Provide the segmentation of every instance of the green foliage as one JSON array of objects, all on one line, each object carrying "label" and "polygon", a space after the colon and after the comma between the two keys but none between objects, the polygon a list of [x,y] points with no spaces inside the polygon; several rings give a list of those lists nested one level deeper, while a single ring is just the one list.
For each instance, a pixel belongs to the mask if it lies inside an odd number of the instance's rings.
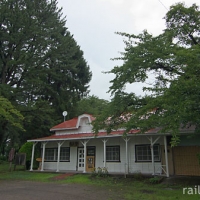
[{"label": "green foliage", "polygon": [[[116,76],[111,82],[111,86],[109,90],[113,96],[109,105],[101,116],[99,116],[94,124],[94,130],[96,133],[100,129],[105,128],[108,132],[119,127],[125,127],[126,133],[131,129],[139,128],[143,132],[156,127],[161,127],[160,133],[169,132],[173,135],[172,145],[177,145],[180,126],[186,128],[192,125],[196,126],[196,132],[200,131],[200,106],[199,102],[200,92],[200,64],[199,59],[200,45],[200,20],[200,14],[199,7],[194,4],[188,8],[181,3],[172,6],[166,15],[166,28],[163,33],[157,36],[152,35],[145,29],[141,34],[137,35],[124,33],[117,33],[125,38],[125,52],[117,59],[123,61],[122,66],[117,66],[107,73],[111,73]],[[137,96],[133,93],[127,93],[126,88],[126,84],[134,84],[139,82],[144,83],[149,82],[148,87],[144,85],[143,90],[146,94],[145,96]]]},{"label": "green foliage", "polygon": [[[7,150],[7,152],[8,153],[10,149],[10,148],[15,146],[16,142],[18,142],[18,133],[21,132],[23,133],[24,131],[23,122],[24,118],[21,113],[17,109],[8,99],[1,96],[0,97],[0,128],[1,126],[0,133],[0,151],[4,156]],[[11,142],[8,142],[8,138],[9,140]]]},{"label": "green foliage", "polygon": [[15,127],[16,128],[20,128],[18,129],[24,130],[22,125],[23,117],[19,111],[13,106],[9,100],[1,96],[0,97],[0,115],[1,123],[7,123]]},{"label": "green foliage", "polygon": [[[16,1],[10,0],[2,0],[0,3],[0,19],[1,23],[0,30],[0,39],[1,43],[0,50],[0,95],[8,100],[13,106],[12,115],[9,115],[9,112],[3,113],[10,120],[8,124],[6,118],[0,125],[1,134],[13,141],[17,138],[19,144],[35,137],[48,135],[50,127],[62,120],[62,112],[67,109],[69,119],[75,115],[75,111],[76,102],[80,100],[88,91],[88,84],[91,79],[91,73],[86,61],[83,56],[83,53],[72,35],[66,27],[66,20],[62,13],[62,9],[57,7],[58,1],[38,0],[34,1],[26,0],[20,0]],[[28,132],[17,131],[13,131],[12,126],[23,127]],[[17,112],[21,113],[25,119],[21,124],[21,115],[13,121],[11,118],[19,114]],[[0,141],[1,145],[4,142]]]},{"label": "green foliage", "polygon": [[144,179],[144,178],[143,174],[139,171],[133,174],[134,179],[140,181]]},{"label": "green foliage", "polygon": [[7,160],[6,156],[0,156],[0,164],[4,163],[6,160],[7,162]]},{"label": "green foliage", "polygon": [[99,168],[94,168],[94,170],[92,172],[92,176],[103,177],[107,177],[108,175],[108,171],[106,167],[97,167]]},{"label": "green foliage", "polygon": [[150,184],[159,184],[162,180],[164,178],[160,177],[151,177],[153,178],[149,178],[148,181]]},{"label": "green foliage", "polygon": [[[27,162],[31,161],[32,155],[32,149],[33,143],[29,142],[27,142],[23,144],[19,150],[19,153],[26,153],[26,161],[29,161]],[[37,169],[38,167],[38,162],[36,162],[36,158],[40,157],[40,152],[38,148],[37,147],[36,145],[34,155],[33,165],[33,169]]]},{"label": "green foliage", "polygon": [[108,104],[109,102],[106,100],[100,99],[97,97],[93,95],[91,96],[90,96],[83,98],[77,103],[76,110],[76,114],[79,115],[86,113],[91,114],[94,116],[98,116],[102,114],[103,111]]},{"label": "green foliage", "polygon": [[26,160],[29,161],[31,160],[32,154],[32,148],[33,144],[31,142],[27,142],[23,144],[19,150],[19,153],[26,153]]}]

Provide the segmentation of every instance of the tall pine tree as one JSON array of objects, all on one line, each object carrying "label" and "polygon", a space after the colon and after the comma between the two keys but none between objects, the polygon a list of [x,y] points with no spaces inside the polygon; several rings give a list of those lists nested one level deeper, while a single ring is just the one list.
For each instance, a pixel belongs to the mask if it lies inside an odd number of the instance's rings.
[{"label": "tall pine tree", "polygon": [[24,120],[23,124],[26,131],[20,134],[22,143],[29,138],[45,136],[52,125],[62,119],[62,111],[67,110],[73,117],[73,106],[88,90],[88,84],[91,79],[91,73],[88,65],[83,56],[83,53],[71,34],[65,26],[66,20],[62,13],[62,9],[58,9],[57,0],[5,0],[0,1],[0,95],[8,99],[19,112],[24,116]]}]

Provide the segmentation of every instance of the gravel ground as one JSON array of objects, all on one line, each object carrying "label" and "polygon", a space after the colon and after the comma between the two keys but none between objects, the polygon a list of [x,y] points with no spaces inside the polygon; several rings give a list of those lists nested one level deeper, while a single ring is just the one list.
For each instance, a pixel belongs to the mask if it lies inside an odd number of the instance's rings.
[{"label": "gravel ground", "polygon": [[103,187],[98,187],[89,185],[75,184],[69,184],[47,183],[40,182],[22,181],[0,181],[0,199],[5,200],[61,200],[115,200],[123,200],[122,195],[118,193],[120,192],[112,191],[111,189]]}]

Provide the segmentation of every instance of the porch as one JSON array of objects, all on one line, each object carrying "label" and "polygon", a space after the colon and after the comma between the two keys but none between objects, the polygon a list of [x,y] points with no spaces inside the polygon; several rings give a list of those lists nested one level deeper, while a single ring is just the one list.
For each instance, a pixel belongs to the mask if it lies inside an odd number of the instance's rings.
[{"label": "porch", "polygon": [[[91,173],[94,167],[100,167],[105,168],[109,167],[109,174],[127,175],[130,174],[138,173],[138,172],[130,169],[135,167],[132,166],[140,164],[133,162],[134,156],[129,152],[135,149],[135,138],[142,137],[141,141],[145,141],[144,138],[149,141],[149,145],[151,149],[151,158],[153,158],[151,161],[151,168],[150,163],[142,164],[147,166],[152,169],[144,174],[152,175],[163,175],[169,178],[169,172],[168,155],[166,135],[148,135],[144,134],[142,135],[128,134],[127,137],[123,137],[120,133],[120,135],[109,135],[102,137],[88,137],[83,139],[77,138],[67,138],[63,138],[47,140],[31,140],[33,143],[31,164],[30,171],[37,171],[39,170],[33,170],[33,166],[34,154],[36,144],[41,143],[42,154],[41,161],[41,165],[40,172],[45,172],[68,173]],[[60,161],[60,154],[61,148],[65,142],[65,146],[69,146],[70,142],[73,142],[73,144],[79,144],[69,148],[71,148],[70,153],[74,160],[75,161],[70,160],[70,163],[75,167],[65,167],[71,170],[63,170],[64,163]],[[57,144],[57,154],[56,156],[57,160],[53,163],[45,161],[45,153],[46,147],[49,143],[53,144]],[[107,161],[108,154],[107,151],[109,145],[114,146],[114,144],[120,146],[119,155],[120,159],[118,163],[116,162],[111,162]],[[163,141],[164,153],[162,156],[163,163],[157,164],[154,158],[154,145],[162,140]],[[91,146],[95,147],[95,152],[88,154],[88,150]],[[44,165],[53,166],[54,169],[49,169]],[[82,168],[78,166],[81,164]],[[81,134],[78,135],[81,137]],[[83,150],[80,152],[79,150]],[[142,171],[139,172],[144,173]],[[114,170],[113,165],[115,168]]]}]

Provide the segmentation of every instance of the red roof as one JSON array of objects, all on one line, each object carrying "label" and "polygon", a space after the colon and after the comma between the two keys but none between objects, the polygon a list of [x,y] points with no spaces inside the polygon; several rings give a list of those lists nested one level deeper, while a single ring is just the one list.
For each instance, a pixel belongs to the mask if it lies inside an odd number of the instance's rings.
[{"label": "red roof", "polygon": [[51,128],[50,131],[58,130],[69,129],[74,129],[78,128],[79,124],[78,126],[79,121],[79,117],[84,116],[85,116],[89,117],[91,122],[96,119],[91,115],[89,114],[84,114],[78,117],[76,117],[70,120],[65,121]]},{"label": "red roof", "polygon": [[50,130],[59,129],[72,128],[76,128],[77,120],[78,122],[78,117],[74,118],[70,120],[63,122],[51,128]]}]

